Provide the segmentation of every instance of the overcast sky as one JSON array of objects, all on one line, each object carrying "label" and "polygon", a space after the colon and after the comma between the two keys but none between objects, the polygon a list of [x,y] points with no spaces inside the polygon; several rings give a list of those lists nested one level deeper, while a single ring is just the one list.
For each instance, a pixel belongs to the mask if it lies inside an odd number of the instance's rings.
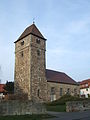
[{"label": "overcast sky", "polygon": [[4,83],[8,80],[9,81],[13,81],[14,79],[14,59],[15,61],[14,54],[14,41],[18,39],[18,38],[24,30],[27,27],[32,24],[33,20],[34,17],[35,19],[35,23],[36,25],[47,40],[46,62],[47,68],[60,71],[60,72],[64,72],[73,78],[74,80],[79,81],[90,78],[90,0],[0,0],[0,78],[2,81],[2,83]]}]

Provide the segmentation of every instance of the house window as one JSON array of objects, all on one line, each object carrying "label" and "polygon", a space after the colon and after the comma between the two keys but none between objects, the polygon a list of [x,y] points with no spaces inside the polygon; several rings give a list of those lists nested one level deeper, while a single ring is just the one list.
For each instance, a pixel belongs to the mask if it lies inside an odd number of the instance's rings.
[{"label": "house window", "polygon": [[24,41],[23,42],[22,40],[21,45],[24,45]]},{"label": "house window", "polygon": [[60,88],[60,96],[62,96],[63,88]]},{"label": "house window", "polygon": [[36,43],[40,44],[40,39],[38,38],[36,38]]},{"label": "house window", "polygon": [[40,56],[40,50],[37,50],[37,55]]},{"label": "house window", "polygon": [[88,91],[88,88],[86,88],[86,91]]},{"label": "house window", "polygon": [[89,98],[90,95],[88,94],[87,94]]},{"label": "house window", "polygon": [[67,95],[71,94],[70,93],[70,88],[68,88],[67,91]]},{"label": "house window", "polygon": [[86,82],[85,86],[87,87],[88,85]]},{"label": "house window", "polygon": [[51,95],[54,95],[55,93],[55,87],[51,87]]}]

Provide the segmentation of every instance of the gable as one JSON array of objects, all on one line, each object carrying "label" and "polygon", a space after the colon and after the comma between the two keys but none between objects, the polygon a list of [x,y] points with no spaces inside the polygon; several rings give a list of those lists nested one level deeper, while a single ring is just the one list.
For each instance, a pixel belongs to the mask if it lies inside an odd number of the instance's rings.
[{"label": "gable", "polygon": [[43,38],[41,39],[46,40],[39,30],[35,25],[35,24],[30,25],[32,26],[27,27],[18,39],[19,40],[15,41],[15,43],[20,40],[29,35],[30,34],[31,34],[38,37]]}]

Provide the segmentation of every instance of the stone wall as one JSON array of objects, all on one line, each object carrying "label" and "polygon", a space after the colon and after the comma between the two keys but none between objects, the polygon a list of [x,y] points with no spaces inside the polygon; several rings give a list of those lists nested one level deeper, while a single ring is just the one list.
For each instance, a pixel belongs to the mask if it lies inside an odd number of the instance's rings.
[{"label": "stone wall", "polygon": [[[14,90],[15,94],[28,94],[29,99],[31,98],[30,89],[30,83],[31,85],[30,80],[30,50],[31,52],[29,45],[30,47],[30,35],[28,36],[17,42],[16,41],[15,48],[15,70],[14,85]],[[21,41],[22,43],[24,40],[24,45],[21,45]]]},{"label": "stone wall", "polygon": [[45,114],[46,112],[46,110],[43,104],[42,103],[38,103],[30,101],[26,101],[16,100],[11,100],[7,101],[0,101],[0,115],[19,115],[34,114]]},{"label": "stone wall", "polygon": [[[46,47],[45,43],[46,41],[42,39],[35,36],[31,35],[31,60],[30,58],[31,62],[30,60],[31,68],[31,72],[30,70],[31,78],[30,77],[31,85],[31,91],[32,97],[36,99],[42,101],[40,100],[46,101],[47,97],[47,84],[45,72],[46,68],[46,64],[45,53]],[[40,40],[40,43],[39,44],[35,41],[38,39]],[[39,55],[38,53],[37,51],[39,51]]]},{"label": "stone wall", "polygon": [[[19,41],[15,43],[15,84],[14,86],[15,90],[15,94],[27,94],[29,100],[36,99],[42,101],[46,101],[47,97],[47,84],[45,72],[46,68],[46,61],[45,57],[46,45],[45,40],[42,39],[33,35],[29,35]],[[40,44],[39,45],[36,41],[36,39],[38,39],[40,40]],[[40,55],[37,54],[38,50],[40,53]],[[22,46],[21,43],[24,42],[24,43]]]},{"label": "stone wall", "polygon": [[61,97],[60,92],[60,88],[62,88],[62,96],[66,94],[69,87],[69,94],[73,96],[77,95],[75,96],[79,95],[80,89],[78,85],[67,84],[59,83],[47,82],[48,90],[48,94],[47,92],[48,96],[48,101],[52,100],[51,99],[51,88],[54,87],[55,89],[55,95],[56,99],[59,99]]},{"label": "stone wall", "polygon": [[88,101],[77,101],[67,102],[66,105],[66,111],[69,112],[82,111],[86,110],[90,110],[90,100]]}]

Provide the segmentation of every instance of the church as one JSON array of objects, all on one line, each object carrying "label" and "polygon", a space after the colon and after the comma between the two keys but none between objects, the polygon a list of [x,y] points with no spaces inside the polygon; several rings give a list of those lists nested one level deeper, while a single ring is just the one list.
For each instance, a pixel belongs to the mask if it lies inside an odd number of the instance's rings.
[{"label": "church", "polygon": [[28,100],[34,100],[47,102],[48,101],[52,101],[58,99],[62,96],[66,94],[74,95],[75,96],[79,95],[79,84],[66,74],[62,72],[46,69],[46,40],[34,23],[33,24],[26,28],[22,34],[20,36],[14,43],[15,43],[15,67],[14,82],[15,82],[14,86],[14,90],[15,94],[20,94],[24,95],[25,93],[28,97]]}]

